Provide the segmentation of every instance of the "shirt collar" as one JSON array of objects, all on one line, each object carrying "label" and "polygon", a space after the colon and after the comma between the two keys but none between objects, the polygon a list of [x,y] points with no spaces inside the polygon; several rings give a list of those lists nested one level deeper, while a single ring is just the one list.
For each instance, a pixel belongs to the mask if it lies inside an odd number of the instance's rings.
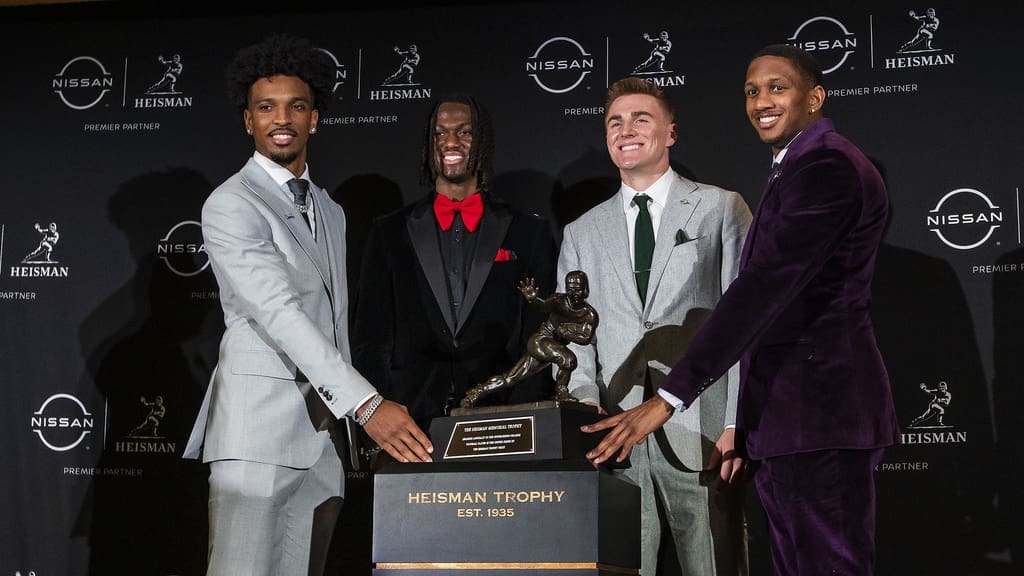
[{"label": "shirt collar", "polygon": [[[287,169],[274,162],[259,152],[255,151],[253,157],[257,164],[261,166],[275,182],[280,187],[284,187],[286,182],[294,178],[294,175]],[[311,182],[308,166],[308,163],[304,168],[301,178]]]},{"label": "shirt collar", "polygon": [[624,183],[621,184],[620,191],[620,196],[623,206],[623,211],[628,213],[634,207],[633,202],[633,198],[636,194],[641,193],[648,195],[652,201],[660,206],[666,206],[670,187],[672,182],[676,176],[674,171],[670,168],[646,190],[642,191],[636,191]]},{"label": "shirt collar", "polygon": [[794,142],[798,140],[803,133],[803,131],[801,131],[789,141],[789,142],[778,154],[774,156],[773,161],[773,165],[782,163],[784,157]]}]

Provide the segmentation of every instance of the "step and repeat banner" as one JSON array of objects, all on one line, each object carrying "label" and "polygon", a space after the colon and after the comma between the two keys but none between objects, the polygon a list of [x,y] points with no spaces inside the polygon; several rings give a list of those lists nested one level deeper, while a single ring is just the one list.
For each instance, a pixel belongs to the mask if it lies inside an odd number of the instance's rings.
[{"label": "step and repeat banner", "polygon": [[[689,177],[739,191],[754,208],[771,159],[745,117],[742,85],[749,56],[768,43],[786,42],[814,52],[827,72],[826,114],[879,165],[890,186],[891,219],[878,260],[873,305],[877,336],[890,372],[904,439],[879,466],[879,574],[1018,574],[1024,565],[1021,489],[1024,274],[1020,198],[1024,175],[1024,91],[1017,38],[1022,5],[994,8],[980,2],[851,1],[758,5],[736,2],[622,4],[602,1],[376,6],[347,10],[316,8],[203,9],[107,4],[0,9],[4,61],[0,216],[0,423],[5,471],[0,476],[0,576],[202,575],[206,558],[206,466],[180,458],[214,363],[223,325],[216,286],[200,233],[200,207],[211,190],[245,163],[253,146],[225,92],[222,72],[236,50],[279,30],[306,36],[332,57],[337,66],[334,96],[309,144],[311,176],[345,208],[348,218],[350,286],[354,286],[370,219],[426,194],[417,177],[424,123],[432,98],[453,90],[473,91],[491,111],[497,135],[497,192],[515,205],[548,218],[554,231],[615,191],[618,177],[603,144],[603,102],[609,83],[636,74],[667,89],[678,106],[679,141],[672,150],[673,167]],[[364,471],[349,471],[347,508],[338,531],[332,574],[368,574],[370,476]],[[750,498],[751,574],[768,575],[763,518]]]}]

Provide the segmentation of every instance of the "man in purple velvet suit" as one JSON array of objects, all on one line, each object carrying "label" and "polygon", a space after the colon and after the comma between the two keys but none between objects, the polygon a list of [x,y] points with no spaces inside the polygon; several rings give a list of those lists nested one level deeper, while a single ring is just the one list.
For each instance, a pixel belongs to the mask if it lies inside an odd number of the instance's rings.
[{"label": "man in purple velvet suit", "polygon": [[769,522],[771,556],[776,575],[865,575],[874,573],[875,491],[873,474],[885,448],[898,442],[899,435],[887,373],[877,346],[868,312],[875,259],[887,217],[887,191],[873,163],[853,144],[838,134],[821,110],[826,95],[820,66],[809,53],[786,44],[764,47],[750,62],[744,87],[747,115],[762,141],[770,145],[775,161],[746,239],[738,275],[653,398],[632,409],[584,428],[585,432],[613,428],[588,456],[596,464],[612,458],[623,461],[634,446],[667,421],[675,410],[684,410],[739,358],[741,370],[737,423],[740,448],[756,465],[756,485]]}]

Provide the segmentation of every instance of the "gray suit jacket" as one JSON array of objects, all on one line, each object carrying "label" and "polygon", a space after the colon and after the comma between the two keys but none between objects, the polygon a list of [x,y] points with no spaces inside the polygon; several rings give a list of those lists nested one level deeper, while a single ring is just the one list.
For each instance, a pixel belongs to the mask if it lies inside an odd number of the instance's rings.
[{"label": "gray suit jacket", "polygon": [[202,209],[202,226],[205,246],[218,282],[225,323],[218,362],[184,456],[196,458],[204,440],[203,460],[237,459],[305,469],[316,462],[334,430],[334,421],[349,416],[361,401],[375,390],[351,365],[348,339],[345,240],[345,221],[342,209],[319,186],[311,185],[317,226],[316,240],[294,206],[265,170],[251,158],[241,170],[213,191]]},{"label": "gray suit jacket", "polygon": [[[752,217],[748,207],[737,193],[694,182],[676,175],[660,220],[653,257],[646,306],[642,307],[633,275],[625,215],[619,193],[565,226],[558,264],[559,291],[563,291],[565,273],[582,269],[588,276],[590,291],[589,301],[601,317],[593,343],[589,347],[571,346],[580,361],[570,380],[569,390],[582,401],[598,402],[613,414],[642,403],[645,373],[649,367],[655,388],[685,350],[689,341],[737,273],[743,242]],[[723,377],[728,384],[710,387],[691,408],[674,415],[662,428],[669,444],[681,464],[691,470],[706,469],[712,449],[727,425],[734,425],[739,378],[738,364]]]}]

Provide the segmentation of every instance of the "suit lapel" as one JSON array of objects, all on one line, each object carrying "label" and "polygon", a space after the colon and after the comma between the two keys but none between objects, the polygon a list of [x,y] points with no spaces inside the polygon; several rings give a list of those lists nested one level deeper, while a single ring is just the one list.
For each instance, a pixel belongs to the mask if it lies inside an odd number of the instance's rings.
[{"label": "suit lapel", "polygon": [[407,229],[410,235],[412,247],[430,287],[436,302],[451,333],[455,334],[455,321],[453,317],[448,294],[447,280],[444,275],[444,267],[437,235],[437,224],[430,207],[431,194],[412,208],[406,222]]},{"label": "suit lapel", "polygon": [[749,257],[752,253],[759,227],[759,223],[767,198],[778,188],[777,183],[783,177],[786,170],[793,165],[794,161],[815,145],[825,133],[834,132],[834,124],[832,120],[827,118],[820,118],[807,127],[792,140],[783,159],[777,170],[770,173],[757,207],[753,214],[753,218],[746,237],[741,255],[739,266],[741,270],[745,267]]},{"label": "suit lapel", "polygon": [[595,225],[595,236],[600,239],[610,260],[624,292],[629,298],[638,315],[643,310],[636,284],[631,257],[629,253],[630,248],[629,239],[626,226],[629,226],[622,208],[621,194],[617,193],[610,199],[599,205]]},{"label": "suit lapel", "polygon": [[497,210],[488,204],[485,208],[484,214],[477,232],[478,236],[468,277],[464,302],[460,308],[457,329],[461,330],[481,293],[487,278],[493,265],[494,259],[512,221],[512,215],[506,211]]},{"label": "suit lapel", "polygon": [[749,257],[752,252],[759,227],[759,221],[762,215],[764,205],[766,199],[774,189],[779,176],[781,175],[781,171],[771,173],[762,193],[757,208],[753,214],[753,218],[748,231],[741,254],[739,268],[742,270],[745,266]]},{"label": "suit lapel", "polygon": [[[289,203],[280,189],[269,175],[251,158],[242,171],[242,184],[251,192],[265,203],[286,225],[295,240],[317,269],[319,274],[324,282],[325,286],[330,287],[329,276],[324,268],[326,259],[322,257],[309,228],[296,209]],[[318,204],[324,201],[322,194],[314,200]],[[317,188],[313,185],[314,193]]]},{"label": "suit lapel", "polygon": [[[318,259],[317,267],[328,288],[329,294],[334,292],[332,279],[334,275],[332,263],[337,261],[338,255],[329,255],[329,248],[331,244],[327,239],[337,234],[344,234],[344,230],[338,230],[334,227],[340,227],[340,222],[331,221],[328,215],[332,213],[327,209],[327,202],[334,202],[324,190],[314,184],[310,187],[314,197],[314,208],[316,215],[317,232],[315,242]],[[340,255],[343,259],[346,255]]]},{"label": "suit lapel", "polygon": [[701,199],[695,192],[697,188],[696,184],[681,177],[677,177],[671,184],[664,209],[659,222],[659,229],[654,251],[648,288],[647,309],[656,296],[658,286],[663,275],[670,256],[676,245],[676,235],[679,230],[684,230]]}]

